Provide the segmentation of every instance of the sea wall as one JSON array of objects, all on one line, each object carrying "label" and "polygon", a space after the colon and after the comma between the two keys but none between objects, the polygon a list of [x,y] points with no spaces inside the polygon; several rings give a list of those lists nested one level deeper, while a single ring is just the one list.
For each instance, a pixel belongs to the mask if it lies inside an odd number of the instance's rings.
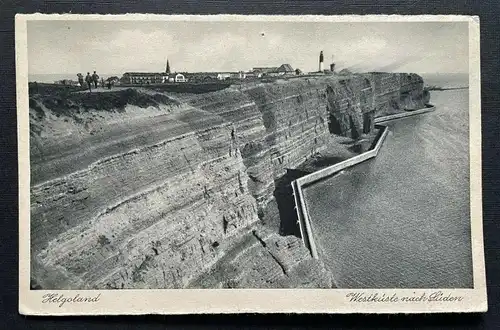
[{"label": "sea wall", "polygon": [[[333,134],[356,138],[372,130],[375,116],[424,105],[423,82],[417,75],[395,74],[368,74],[339,77],[335,76],[303,77],[260,84],[235,86],[219,91],[201,94],[182,94],[137,88],[98,93],[30,94],[31,212],[32,279],[41,288],[170,288],[184,287],[234,250],[234,245],[258,226],[275,189],[274,182],[290,168],[294,168],[325,147]],[[289,264],[300,267],[307,261],[295,245]]]},{"label": "sea wall", "polygon": [[318,250],[315,243],[309,214],[303,192],[304,187],[313,183],[324,179],[347,168],[348,168],[372,158],[376,157],[388,133],[388,126],[375,126],[379,131],[376,137],[375,143],[370,150],[351,158],[301,177],[292,182],[292,185],[296,209],[301,235],[303,238],[304,244],[311,252],[312,258],[319,258]]}]

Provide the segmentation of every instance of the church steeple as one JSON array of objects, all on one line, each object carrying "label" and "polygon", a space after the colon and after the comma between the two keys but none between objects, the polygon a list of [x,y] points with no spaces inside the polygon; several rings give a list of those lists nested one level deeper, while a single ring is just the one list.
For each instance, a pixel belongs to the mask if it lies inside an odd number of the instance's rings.
[{"label": "church steeple", "polygon": [[167,58],[166,67],[166,71],[164,71],[168,74],[169,74],[171,73],[170,66],[168,59]]}]

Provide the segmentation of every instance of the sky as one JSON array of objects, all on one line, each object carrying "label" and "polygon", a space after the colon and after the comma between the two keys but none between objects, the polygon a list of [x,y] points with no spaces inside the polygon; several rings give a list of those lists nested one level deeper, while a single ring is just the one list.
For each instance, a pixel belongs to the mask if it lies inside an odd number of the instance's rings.
[{"label": "sky", "polygon": [[346,68],[356,72],[371,71],[430,73],[468,73],[468,27],[466,22],[408,22],[374,23],[360,22],[355,23],[339,22],[248,22],[142,21],[28,21],[28,56],[29,74],[70,74],[91,72],[121,74],[128,71],[163,72],[168,57],[172,71],[230,71],[249,70],[253,67],[276,66],[286,63],[305,72],[317,71],[319,52],[324,51],[325,69],[333,59],[338,70]]}]

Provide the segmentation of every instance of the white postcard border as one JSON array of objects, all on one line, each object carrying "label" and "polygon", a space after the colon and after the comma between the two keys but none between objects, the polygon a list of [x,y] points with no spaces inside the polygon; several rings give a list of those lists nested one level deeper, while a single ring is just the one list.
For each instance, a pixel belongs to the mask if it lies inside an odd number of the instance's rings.
[{"label": "white postcard border", "polygon": [[[382,15],[304,16],[186,15],[158,15],[142,14],[112,15],[87,15],[65,14],[59,15],[31,14],[27,15],[16,15],[15,24],[17,96],[19,187],[19,312],[26,315],[69,315],[174,314],[237,313],[421,313],[444,312],[485,312],[487,308],[482,219],[480,85],[479,18],[470,16],[425,15],[415,16]],[[270,289],[184,289],[136,290],[30,290],[30,188],[28,87],[27,20],[98,20],[150,20],[205,21],[209,20],[226,21],[242,20],[248,21],[359,22],[469,22],[469,77],[470,171],[471,233],[472,239],[474,289]],[[460,297],[459,301],[401,301],[403,297],[422,297]],[[351,301],[357,293],[359,297],[372,298],[371,302]],[[95,301],[80,302],[76,297],[86,297]],[[374,293],[380,298],[385,297],[391,301],[375,301]]]}]

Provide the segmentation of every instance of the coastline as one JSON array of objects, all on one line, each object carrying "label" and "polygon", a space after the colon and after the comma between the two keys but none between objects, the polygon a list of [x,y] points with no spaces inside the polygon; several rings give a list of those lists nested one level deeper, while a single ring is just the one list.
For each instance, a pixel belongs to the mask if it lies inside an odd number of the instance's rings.
[{"label": "coastline", "polygon": [[[359,155],[368,148],[372,149],[377,130],[373,130],[373,116],[413,106],[419,108],[425,105],[425,96],[420,94],[423,83],[416,75],[376,73],[368,75],[347,77],[306,77],[260,84],[249,89],[230,88],[205,95],[164,93],[147,89],[117,89],[95,93],[54,93],[49,89],[30,98],[33,142],[41,142],[32,151],[33,162],[32,173],[59,174],[58,179],[32,187],[35,201],[47,200],[45,196],[58,195],[45,203],[40,202],[33,205],[35,241],[41,266],[50,268],[55,262],[67,264],[70,272],[83,275],[88,287],[126,288],[206,286],[211,287],[329,287],[329,274],[320,260],[313,259],[301,240],[296,220],[291,182],[298,175],[324,173],[324,168],[340,161],[353,162],[373,153]],[[120,218],[131,209],[139,215],[140,227],[136,229],[133,253],[123,267],[131,269],[131,275],[120,276],[121,267],[112,256],[128,237],[125,233],[132,230],[128,222],[115,224],[111,219]],[[86,250],[76,252],[70,244],[79,233],[78,244],[103,252],[97,258],[115,267],[106,278],[100,268],[74,268],[75,254],[87,263]],[[49,232],[63,237],[63,241],[52,241],[41,216],[48,209],[64,221],[69,214],[63,205],[78,205],[66,222],[54,222]],[[83,166],[85,162],[67,162],[74,157],[100,160],[83,172],[73,170]],[[196,216],[184,216],[185,199],[196,200]],[[112,202],[116,201],[111,209],[87,221],[88,217]],[[415,90],[416,95],[401,97],[401,89]],[[139,175],[141,179],[132,183],[126,180],[129,175]],[[384,129],[378,133],[375,144],[381,146]],[[48,255],[43,254],[46,242],[53,245]],[[61,284],[55,283],[39,283],[44,288]],[[176,225],[188,228],[185,232],[176,231]],[[144,210],[144,201],[155,207]],[[204,222],[194,221],[197,216],[207,218]],[[169,203],[158,203],[167,196]],[[413,115],[419,112],[409,111],[403,115]],[[201,192],[191,187],[202,186]],[[325,106],[328,110],[327,116],[322,112]],[[143,243],[142,236],[151,237]],[[184,158],[176,157],[180,150]],[[139,163],[141,172],[134,170]],[[96,176],[103,184],[96,184]],[[159,266],[167,268],[159,273]]]},{"label": "coastline", "polygon": [[312,231],[311,222],[308,213],[303,192],[303,188],[314,183],[332,176],[345,169],[349,168],[373,158],[377,156],[389,132],[388,126],[378,124],[434,111],[436,107],[430,104],[424,108],[413,111],[380,117],[375,119],[375,126],[379,131],[369,150],[358,155],[314,172],[308,174],[297,179],[292,182],[292,186],[296,212],[301,235],[304,246],[310,251],[313,259],[319,259],[317,248]]},{"label": "coastline", "polygon": [[435,110],[435,106],[430,104],[429,104],[424,108],[395,114],[383,116],[381,117],[375,118],[374,122],[377,124],[377,123],[381,123],[397,119],[400,119],[408,117],[425,113],[430,112]]}]

